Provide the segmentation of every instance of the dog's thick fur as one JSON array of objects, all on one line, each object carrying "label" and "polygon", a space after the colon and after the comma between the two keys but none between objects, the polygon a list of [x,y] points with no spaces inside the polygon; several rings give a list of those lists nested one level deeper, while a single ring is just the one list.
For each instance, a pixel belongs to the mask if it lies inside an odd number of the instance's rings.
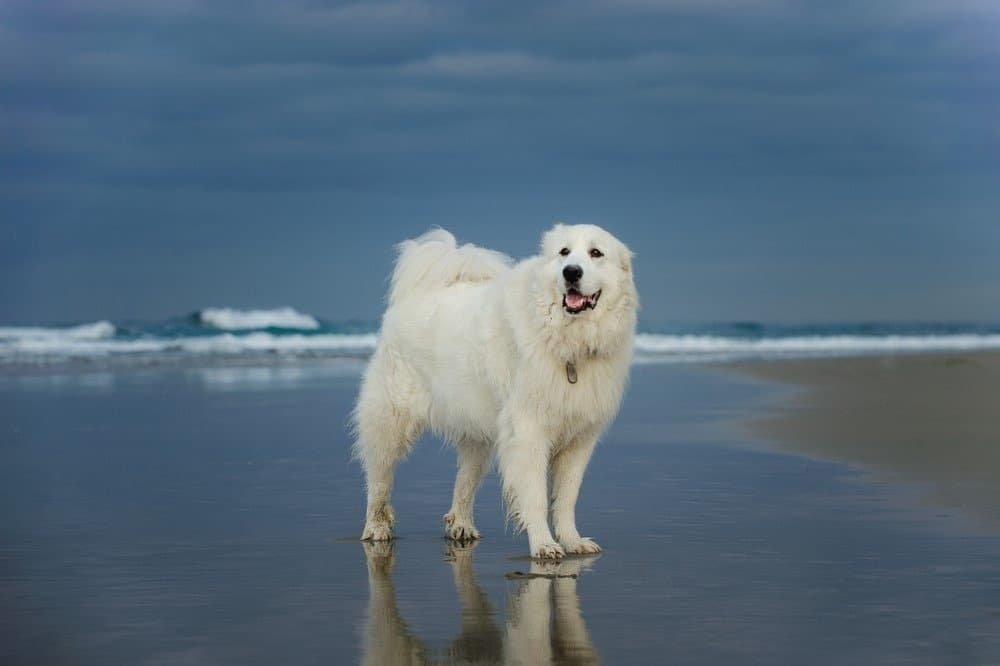
[{"label": "dog's thick fur", "polygon": [[[627,382],[638,305],[629,250],[611,234],[593,225],[556,226],[542,239],[541,254],[517,263],[498,253],[471,245],[457,246],[453,235],[439,228],[401,244],[376,350],[365,372],[354,414],[356,437],[354,452],[364,468],[367,482],[367,513],[362,540],[391,540],[395,518],[390,502],[395,466],[426,428],[438,433],[457,448],[458,470],[451,509],[444,517],[446,535],[457,541],[480,538],[473,524],[473,497],[495,454],[509,516],[528,536],[531,556],[556,559],[567,553],[599,552],[599,545],[579,534],[574,508],[583,476],[599,435],[616,414]],[[548,478],[552,478],[551,513],[555,537],[549,527]]]}]

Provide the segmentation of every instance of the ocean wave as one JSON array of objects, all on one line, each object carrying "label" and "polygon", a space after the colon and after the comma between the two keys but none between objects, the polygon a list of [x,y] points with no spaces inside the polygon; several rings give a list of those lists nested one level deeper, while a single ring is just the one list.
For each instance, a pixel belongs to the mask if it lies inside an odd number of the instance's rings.
[{"label": "ocean wave", "polygon": [[55,343],[62,341],[97,340],[112,338],[116,332],[115,326],[110,322],[103,320],[91,323],[61,327],[0,327],[0,342],[16,341],[44,341]]},{"label": "ocean wave", "polygon": [[377,338],[375,334],[361,334],[277,335],[262,332],[239,336],[230,334],[197,338],[188,338],[171,341],[179,350],[199,354],[237,354],[243,352],[262,352],[293,353],[335,351],[370,351],[374,349]]},{"label": "ocean wave", "polygon": [[728,357],[762,357],[816,355],[841,355],[886,353],[969,351],[1000,348],[1000,334],[887,335],[873,336],[851,335],[825,335],[761,338],[747,338],[704,335],[681,335],[637,334],[635,347],[636,351],[647,356]]},{"label": "ocean wave", "polygon": [[320,322],[311,315],[301,313],[290,307],[270,309],[241,310],[230,308],[217,308],[211,307],[200,310],[196,315],[199,323],[208,327],[225,330],[255,330],[271,328],[298,330],[316,330],[320,328]]},{"label": "ocean wave", "polygon": [[[189,318],[113,324],[107,320],[61,327],[0,327],[0,365],[6,368],[56,366],[77,361],[102,365],[186,362],[214,364],[270,363],[269,359],[320,358],[362,358],[372,353],[378,339],[372,325],[347,322],[339,324],[323,323],[288,308],[273,310],[240,310],[213,308],[200,311],[197,322]],[[958,352],[1000,348],[1000,327],[993,325],[853,325],[778,327],[720,324],[668,333],[639,333],[635,339],[636,363],[664,363],[875,354]],[[218,326],[265,326],[267,330],[239,328],[224,332]],[[212,328],[201,323],[202,317],[215,323]]]},{"label": "ocean wave", "polygon": [[33,361],[51,361],[70,358],[82,359],[145,354],[162,354],[206,356],[232,356],[255,353],[259,354],[268,353],[293,355],[320,352],[343,352],[366,353],[374,349],[376,338],[374,334],[349,335],[341,334],[300,335],[281,335],[259,332],[245,335],[225,334],[195,337],[122,339],[81,339],[23,338],[0,341],[0,360],[28,362]]}]

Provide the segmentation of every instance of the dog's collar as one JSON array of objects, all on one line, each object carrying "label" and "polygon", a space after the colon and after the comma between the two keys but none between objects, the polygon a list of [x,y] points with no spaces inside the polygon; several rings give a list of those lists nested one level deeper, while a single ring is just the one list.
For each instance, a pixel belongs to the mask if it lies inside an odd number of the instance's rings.
[{"label": "dog's collar", "polygon": [[[578,379],[576,360],[568,360],[566,363],[566,374],[568,382],[572,384],[577,383]],[[597,357],[598,353],[592,350],[589,350],[584,353],[583,360],[593,359]]]}]

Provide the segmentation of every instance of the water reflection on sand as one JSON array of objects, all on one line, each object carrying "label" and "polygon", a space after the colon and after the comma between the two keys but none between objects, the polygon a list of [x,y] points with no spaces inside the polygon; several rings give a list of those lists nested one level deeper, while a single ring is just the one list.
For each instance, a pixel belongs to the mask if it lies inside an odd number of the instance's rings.
[{"label": "water reflection on sand", "polygon": [[396,559],[393,543],[366,543],[362,543],[367,563],[369,598],[363,640],[363,663],[374,665],[423,664],[596,664],[598,659],[584,621],[577,592],[578,578],[600,555],[575,558],[554,562],[531,562],[509,577],[505,626],[501,628],[496,611],[476,578],[473,566],[474,543],[468,546],[446,544],[444,561],[451,567],[456,592],[460,605],[460,627],[454,639],[444,648],[433,648],[415,634],[399,610],[392,574]]}]

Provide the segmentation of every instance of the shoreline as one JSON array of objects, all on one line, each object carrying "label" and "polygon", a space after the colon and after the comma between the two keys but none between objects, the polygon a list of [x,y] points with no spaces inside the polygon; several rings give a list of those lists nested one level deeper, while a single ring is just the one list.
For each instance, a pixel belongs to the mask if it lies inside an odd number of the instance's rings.
[{"label": "shoreline", "polygon": [[791,359],[778,362],[741,362],[724,365],[735,374],[797,389],[794,393],[775,402],[764,415],[743,424],[750,435],[770,443],[779,451],[856,466],[879,477],[917,487],[921,499],[958,512],[972,521],[973,527],[1000,534],[1000,352],[983,351],[966,353],[872,356],[831,359]]},{"label": "shoreline", "polygon": [[[343,352],[332,353],[316,352],[286,353],[275,351],[261,351],[251,353],[208,355],[180,354],[175,356],[135,354],[72,357],[32,362],[22,361],[0,362],[0,378],[46,375],[163,371],[224,367],[323,367],[329,366],[362,367],[371,356],[370,352]],[[966,359],[985,357],[1000,357],[1000,349],[984,348],[958,351],[932,349],[885,352],[870,351],[849,353],[824,353],[764,356],[720,354],[667,357],[649,356],[640,352],[632,359],[632,367],[665,366],[701,366],[712,368],[734,369],[745,375],[753,375],[751,368],[770,364],[833,363],[869,359],[949,358]]]}]

